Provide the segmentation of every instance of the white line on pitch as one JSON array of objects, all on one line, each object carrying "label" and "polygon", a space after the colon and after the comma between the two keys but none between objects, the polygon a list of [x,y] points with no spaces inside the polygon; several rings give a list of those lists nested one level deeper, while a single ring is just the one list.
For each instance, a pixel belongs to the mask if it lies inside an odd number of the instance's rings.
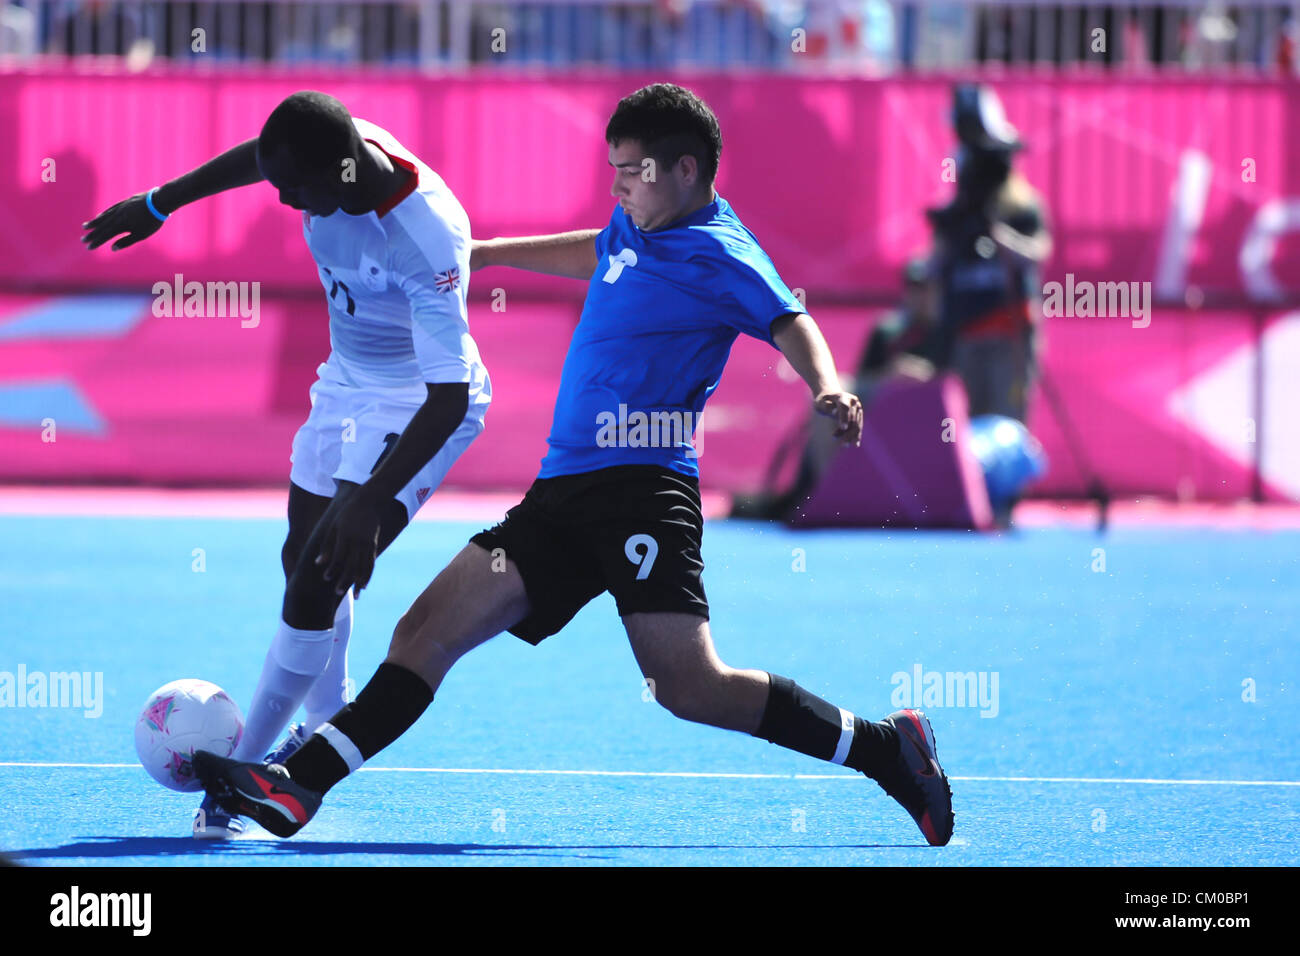
[{"label": "white line on pitch", "polygon": [[[823,780],[857,780],[855,773],[826,774],[792,774],[704,772],[636,771],[529,769],[401,767],[363,767],[360,772],[395,773],[418,773],[575,776],[722,779]],[[1214,780],[1192,779],[1057,777],[985,776],[950,776],[950,780],[963,782],[1060,783],[1138,785],[1299,787],[1300,781]],[[0,762],[0,767],[117,769],[139,767],[134,763]]]},{"label": "white line on pitch", "polygon": [[995,776],[973,777],[951,776],[950,780],[974,782],[1057,783],[1148,785],[1215,786],[1251,786],[1300,787],[1300,781],[1213,780],[1191,779],[1059,777],[1003,777]]}]

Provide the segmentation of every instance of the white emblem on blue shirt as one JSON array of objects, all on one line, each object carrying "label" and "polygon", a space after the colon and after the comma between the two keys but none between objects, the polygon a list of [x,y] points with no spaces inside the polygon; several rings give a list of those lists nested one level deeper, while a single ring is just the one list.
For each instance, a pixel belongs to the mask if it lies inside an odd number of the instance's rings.
[{"label": "white emblem on blue shirt", "polygon": [[604,282],[612,284],[617,281],[623,270],[624,266],[634,266],[638,263],[636,253],[630,249],[623,249],[616,255],[609,255],[609,268],[602,278]]}]

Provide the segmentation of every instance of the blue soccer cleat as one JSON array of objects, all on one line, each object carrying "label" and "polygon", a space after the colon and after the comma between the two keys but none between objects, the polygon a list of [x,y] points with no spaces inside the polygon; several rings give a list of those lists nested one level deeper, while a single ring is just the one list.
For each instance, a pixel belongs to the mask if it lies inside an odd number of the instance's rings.
[{"label": "blue soccer cleat", "polygon": [[899,802],[913,818],[930,845],[945,846],[953,836],[954,820],[949,782],[937,759],[935,740],[928,718],[920,710],[906,709],[891,714],[882,720],[895,728],[899,736],[899,753],[895,765],[875,779],[885,792]]},{"label": "blue soccer cleat", "polygon": [[221,840],[233,838],[245,832],[246,827],[242,820],[224,810],[210,796],[206,796],[199,807],[195,810],[192,827],[192,834],[195,839],[208,840]]},{"label": "blue soccer cleat", "polygon": [[277,748],[265,755],[263,759],[263,764],[282,764],[305,743],[309,735],[305,733],[305,725],[301,723],[296,723],[289,728],[287,737]]},{"label": "blue soccer cleat", "polygon": [[214,799],[227,813],[251,818],[274,835],[284,838],[296,834],[315,814],[321,805],[322,795],[293,782],[283,765],[246,763],[220,757],[207,751],[196,751],[191,764],[210,798]]}]

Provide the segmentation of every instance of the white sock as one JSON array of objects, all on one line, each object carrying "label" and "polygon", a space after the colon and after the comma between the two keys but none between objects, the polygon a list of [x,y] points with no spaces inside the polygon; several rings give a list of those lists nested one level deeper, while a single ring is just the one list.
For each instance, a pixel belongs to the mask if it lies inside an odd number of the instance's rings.
[{"label": "white sock", "polygon": [[242,761],[260,761],[285,730],[314,683],[327,666],[331,649],[333,630],[303,630],[292,628],[282,620],[267,654],[257,688],[245,716],[244,732],[233,758]]},{"label": "white sock", "polygon": [[306,711],[305,732],[308,736],[320,725],[327,722],[344,706],[351,701],[351,688],[348,681],[347,654],[353,619],[353,598],[350,590],[340,604],[335,616],[330,660],[324,673],[316,680],[306,698],[304,706]]}]

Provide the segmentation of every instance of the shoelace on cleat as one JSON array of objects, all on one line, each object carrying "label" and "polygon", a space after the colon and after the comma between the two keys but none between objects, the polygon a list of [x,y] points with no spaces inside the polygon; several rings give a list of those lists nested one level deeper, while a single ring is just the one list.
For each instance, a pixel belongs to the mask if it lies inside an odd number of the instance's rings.
[{"label": "shoelace on cleat", "polygon": [[264,755],[261,763],[268,765],[274,762],[281,762],[288,758],[282,755],[286,749],[291,749],[294,753],[306,740],[306,736],[302,729],[303,725],[293,725],[289,729],[286,739],[281,745]]}]

